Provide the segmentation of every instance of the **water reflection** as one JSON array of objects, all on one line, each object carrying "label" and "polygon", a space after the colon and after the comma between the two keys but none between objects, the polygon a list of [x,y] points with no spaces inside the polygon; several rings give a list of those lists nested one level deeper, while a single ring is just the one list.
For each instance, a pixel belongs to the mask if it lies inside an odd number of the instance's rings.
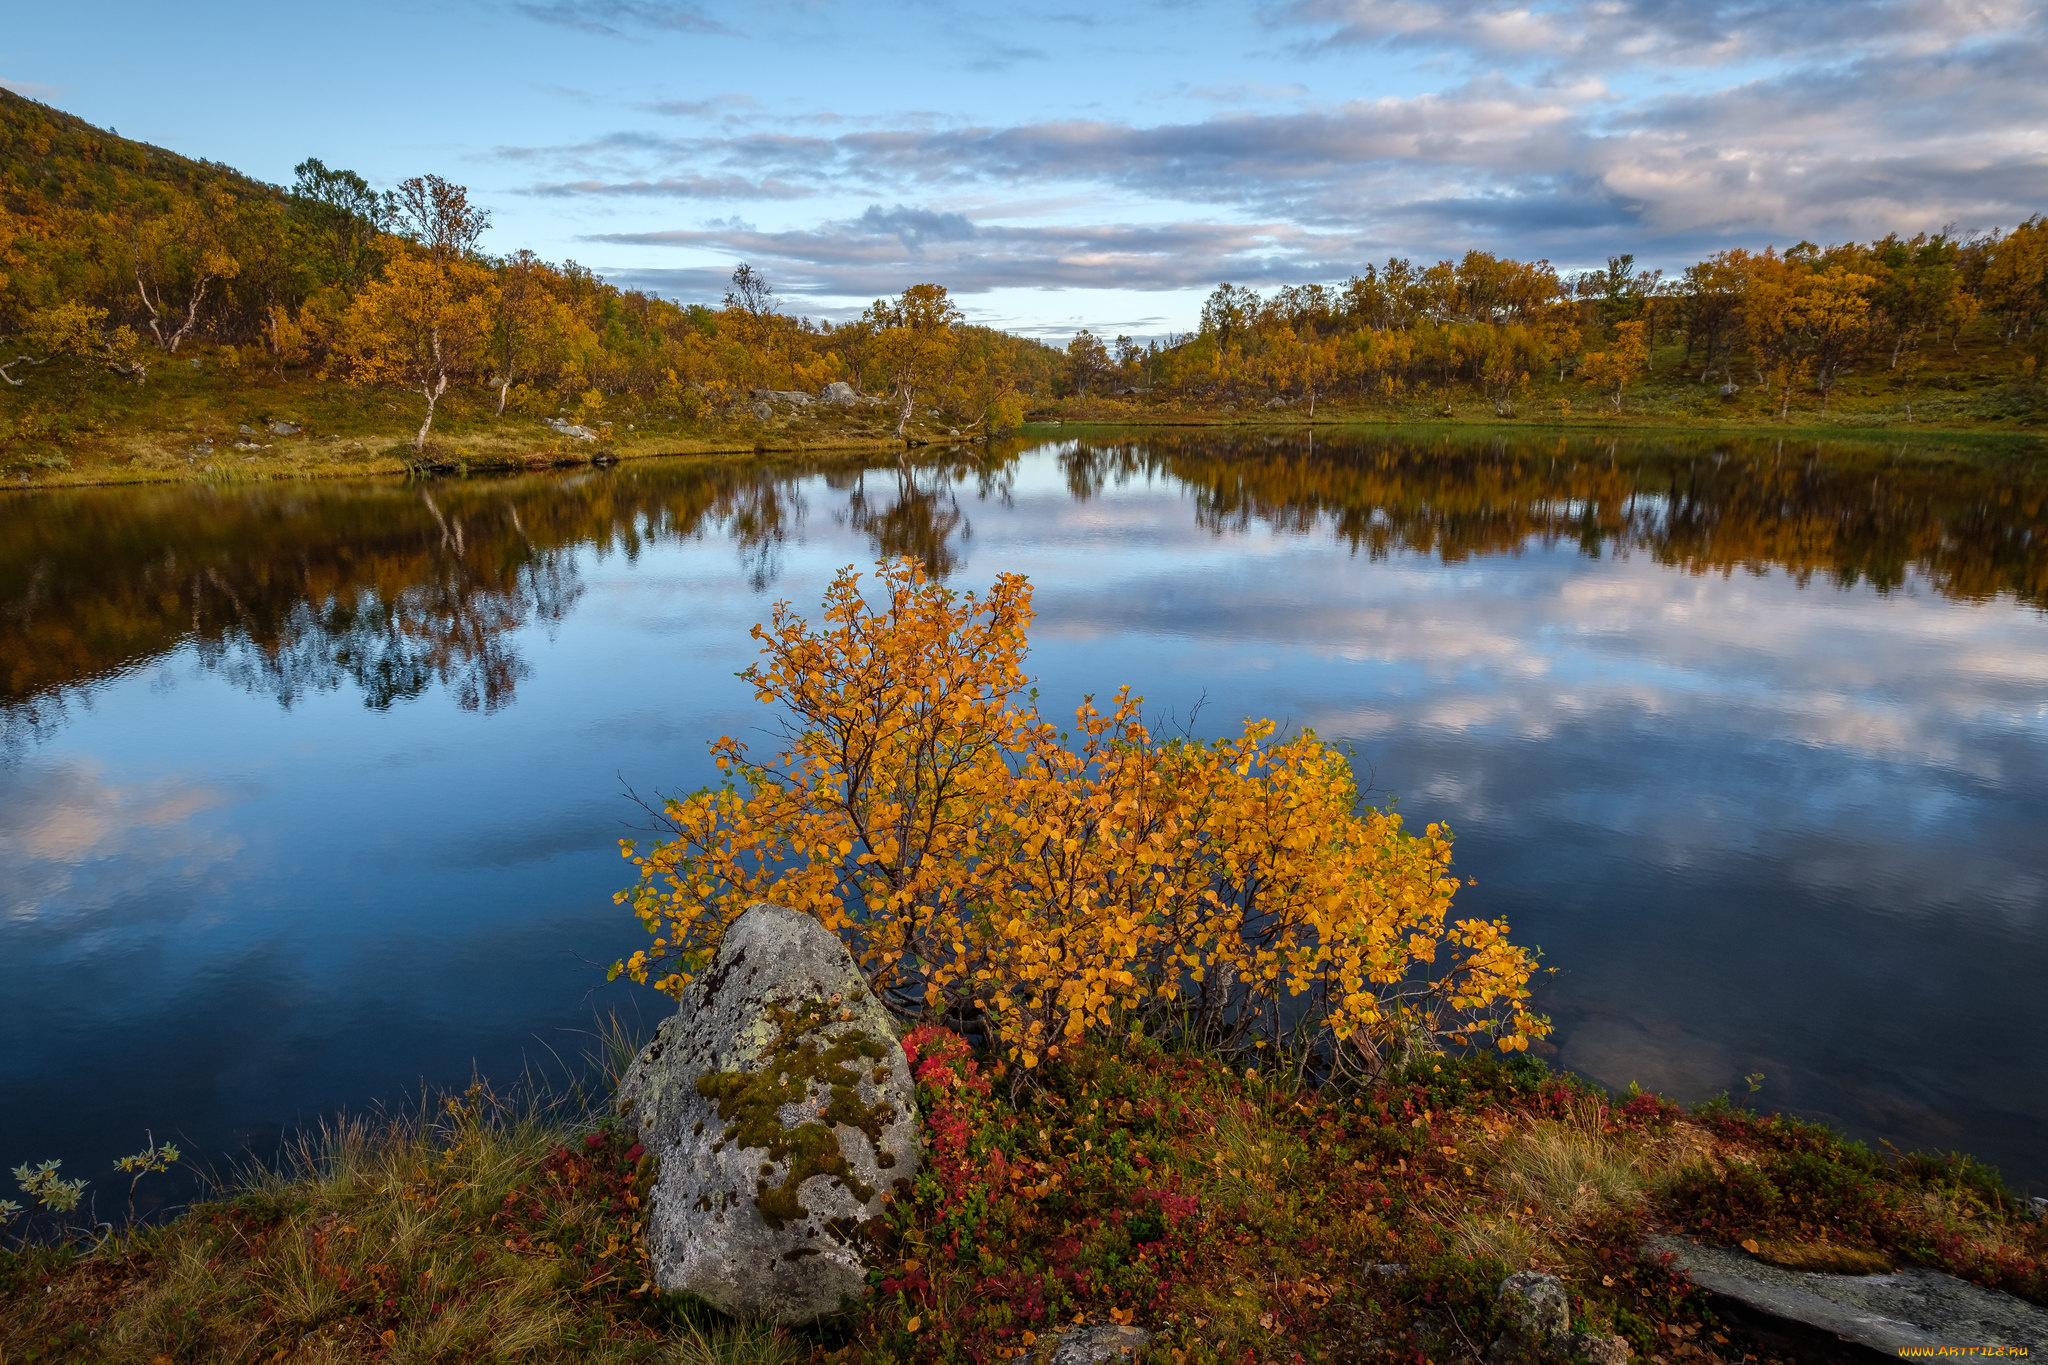
[{"label": "water reflection", "polygon": [[1354,551],[1380,560],[1395,552],[1428,553],[1449,564],[1476,556],[1574,544],[1586,555],[1639,552],[1694,573],[1784,570],[1803,583],[1818,575],[1840,586],[1901,587],[1910,568],[1945,596],[1980,601],[2005,592],[2038,607],[2048,602],[2048,479],[2031,463],[2009,468],[1885,449],[1753,441],[1660,444],[1559,438],[1548,442],[1425,443],[1395,438],[1220,440],[1212,434],[1167,432],[1134,440],[1077,443],[1061,456],[1068,490],[1078,501],[1134,479],[1167,475],[1191,490],[1199,523],[1219,535],[1240,535],[1256,523],[1291,534],[1330,534]]},{"label": "water reflection", "polygon": [[969,586],[1022,571],[1039,587],[1033,662],[1050,707],[1128,681],[1170,711],[1208,695],[1217,726],[1260,713],[1355,744],[1367,779],[1417,817],[1451,819],[1472,912],[1506,915],[1564,971],[1545,987],[1563,1061],[1614,1085],[1638,1080],[1696,1098],[1765,1071],[1764,1099],[1906,1144],[1968,1145],[2037,1180],[2048,1042],[2024,1020],[2048,956],[2048,674],[2048,482],[2036,467],[1872,448],[1231,438],[1163,431],[892,461],[644,462],[571,476],[315,486],[88,490],[0,501],[0,713],[15,741],[0,759],[0,1163],[63,1153],[81,1163],[151,1126],[217,1149],[274,1125],[469,1070],[505,1071],[630,997],[590,968],[634,944],[608,893],[624,879],[614,843],[635,817],[618,792],[712,782],[704,739],[760,723],[739,670],[770,595],[811,603],[837,566],[905,553]]},{"label": "water reflection", "polygon": [[[585,549],[634,561],[648,545],[714,538],[730,542],[756,591],[777,581],[782,547],[801,534],[808,511],[801,486],[821,468],[811,463],[771,469],[695,463],[689,466],[406,487],[94,490],[12,501],[0,525],[0,704],[16,732],[50,723],[67,688],[131,669],[189,643],[204,667],[288,707],[312,693],[348,687],[377,710],[441,686],[465,709],[492,712],[510,703],[530,670],[512,640],[524,627],[558,625],[585,592],[577,559]],[[866,539],[874,556],[913,556],[939,575],[952,573],[971,530],[955,488],[1000,503],[1011,454],[992,463],[970,453],[878,468],[825,466],[826,486],[845,496],[836,518]]]},{"label": "water reflection", "polygon": [[[387,707],[439,685],[468,707],[492,711],[510,702],[528,667],[506,640],[526,625],[559,623],[582,595],[576,551],[635,558],[649,544],[714,537],[731,543],[754,590],[771,588],[810,511],[801,488],[816,475],[838,498],[832,515],[879,555],[914,557],[942,577],[957,572],[974,529],[962,498],[1002,507],[1012,494],[1021,446],[867,465],[790,463],[764,468],[706,464],[407,487],[93,490],[13,499],[0,528],[0,702],[20,725],[67,687],[137,665],[190,641],[206,666],[288,706],[311,692],[350,686],[369,707]],[[1129,440],[1067,442],[1056,455],[1068,491],[1078,503],[1138,480],[1169,479],[1188,491],[1197,524],[1221,537],[1259,525],[1287,534],[1325,535],[1371,559],[1418,552],[1445,562],[1568,545],[1589,556],[1641,554],[1691,573],[1786,571],[1797,580],[1900,589],[1910,572],[1942,596],[1980,602],[2005,593],[2037,608],[2048,602],[2048,483],[2028,470],[1882,451],[1732,442],[1667,446],[1569,440],[1426,445],[1392,438],[1239,440],[1168,431]]]}]

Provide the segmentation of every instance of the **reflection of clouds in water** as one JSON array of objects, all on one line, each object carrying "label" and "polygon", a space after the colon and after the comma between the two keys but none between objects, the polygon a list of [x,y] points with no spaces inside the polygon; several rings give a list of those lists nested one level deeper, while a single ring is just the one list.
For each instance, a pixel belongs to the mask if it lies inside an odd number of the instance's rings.
[{"label": "reflection of clouds in water", "polygon": [[1490,563],[1486,582],[1470,584],[1423,558],[1313,572],[1296,558],[1236,565],[1245,582],[1228,600],[1177,590],[1138,560],[1101,564],[1089,586],[1070,578],[1041,589],[1049,639],[1139,631],[1217,642],[1245,641],[1296,657],[1319,657],[1382,670],[1367,707],[1324,694],[1300,713],[1324,734],[1367,733],[1416,726],[1546,737],[1568,722],[1655,719],[1670,726],[1696,723],[1710,710],[1718,730],[1949,768],[1988,782],[2010,781],[2024,758],[1983,738],[1986,729],[2048,741],[2039,691],[2048,674],[2048,633],[2039,614],[2015,610],[2008,600],[1973,606],[1933,597],[1802,587],[1781,573],[1747,577],[1738,589],[1641,560],[1596,566],[1563,550]]},{"label": "reflection of clouds in water", "polygon": [[65,762],[0,770],[0,888],[0,907],[12,922],[33,921],[59,910],[66,916],[97,910],[169,880],[182,880],[230,861],[241,849],[241,839],[200,827],[193,817],[223,804],[228,797],[218,789],[169,781],[123,784],[107,781],[98,762]]},{"label": "reflection of clouds in water", "polygon": [[[1837,587],[1777,570],[1724,575],[1680,573],[1646,555],[1587,560],[1574,547],[1534,548],[1457,567],[1417,552],[1331,563],[1328,544],[1259,534],[1229,543],[1227,567],[1198,555],[1161,570],[1155,551],[1121,544],[1067,564],[1033,546],[1044,643],[1171,638],[1185,655],[1174,668],[1338,741],[1360,742],[1361,778],[1401,794],[1413,819],[1448,817],[1461,834],[1550,854],[1518,889],[1538,903],[1558,905],[1577,876],[1635,864],[1656,882],[1725,888],[1744,865],[1798,895],[1855,907],[1850,920],[1873,932],[1904,919],[1999,937],[2036,933],[2048,892],[2023,827],[2039,804],[2023,794],[2048,788],[2048,737],[2039,679],[2048,678],[2048,619],[2003,597],[1976,604],[1939,596],[1912,570],[1897,591]],[[1136,492],[1091,503],[1092,520],[1158,526],[1166,496]],[[1229,704],[1211,711],[1208,729],[1235,718]],[[1279,685],[1254,681],[1255,669],[1271,669]]]}]

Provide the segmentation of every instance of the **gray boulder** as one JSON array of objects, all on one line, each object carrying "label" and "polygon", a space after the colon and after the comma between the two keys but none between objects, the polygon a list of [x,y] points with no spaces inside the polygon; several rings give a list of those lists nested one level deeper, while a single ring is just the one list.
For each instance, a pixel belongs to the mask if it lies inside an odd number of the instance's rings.
[{"label": "gray boulder", "polygon": [[1570,1332],[1569,1302],[1562,1282],[1555,1276],[1529,1271],[1517,1272],[1502,1283],[1498,1294],[1497,1305],[1503,1329],[1487,1353],[1489,1365],[1542,1359]]},{"label": "gray boulder", "polygon": [[805,408],[815,401],[812,395],[802,391],[780,391],[769,389],[753,389],[750,395],[755,401],[801,409]]},{"label": "gray boulder", "polygon": [[302,428],[292,423],[281,420],[273,420],[267,424],[270,432],[278,436],[293,436],[301,433]]},{"label": "gray boulder", "polygon": [[753,402],[748,410],[756,420],[764,422],[771,420],[774,415],[774,410],[768,402],[764,400]]},{"label": "gray boulder", "polygon": [[590,429],[558,417],[543,418],[543,424],[556,433],[578,441],[593,442],[598,439],[597,433]]},{"label": "gray boulder", "polygon": [[732,922],[712,962],[685,989],[677,1010],[625,1072],[616,1101],[657,1163],[645,1235],[657,1287],[693,1293],[731,1314],[791,1324],[813,1321],[866,1291],[863,1226],[883,1212],[885,1191],[915,1176],[919,1153],[914,1084],[890,1020],[838,937],[810,916],[758,902]]},{"label": "gray boulder", "polygon": [[1565,1340],[1569,1353],[1582,1357],[1592,1365],[1626,1365],[1634,1353],[1626,1339],[1617,1335],[1595,1335],[1582,1333],[1573,1335]]},{"label": "gray boulder", "polygon": [[858,405],[862,401],[861,396],[852,386],[843,381],[835,381],[825,386],[819,396],[819,401],[828,406],[847,407]]}]

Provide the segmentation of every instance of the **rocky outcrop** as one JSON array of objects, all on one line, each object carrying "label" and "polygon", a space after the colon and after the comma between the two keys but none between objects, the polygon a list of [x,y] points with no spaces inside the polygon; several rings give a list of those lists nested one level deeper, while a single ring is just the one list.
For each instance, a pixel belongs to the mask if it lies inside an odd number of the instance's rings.
[{"label": "rocky outcrop", "polygon": [[268,429],[272,434],[285,437],[299,435],[303,429],[297,425],[283,420],[272,420],[267,425]]},{"label": "rocky outcrop", "polygon": [[543,418],[543,425],[558,434],[577,441],[594,442],[599,439],[596,432],[583,426],[569,422],[559,417]]},{"label": "rocky outcrop", "polygon": [[1526,1270],[1510,1276],[1499,1288],[1497,1306],[1502,1328],[1486,1355],[1487,1365],[1526,1365],[1581,1357],[1598,1365],[1625,1365],[1632,1353],[1626,1341],[1620,1337],[1571,1332],[1569,1296],[1559,1277]]},{"label": "rocky outcrop", "polygon": [[1768,1323],[1784,1324],[1897,1357],[1908,1348],[1952,1346],[2048,1348],[2048,1309],[1928,1269],[1910,1268],[1879,1275],[1843,1275],[1784,1269],[1738,1250],[1704,1246],[1679,1237],[1657,1236],[1646,1241],[1644,1252],[1660,1259],[1666,1254],[1697,1286]]},{"label": "rocky outcrop", "polygon": [[858,405],[864,401],[861,395],[849,384],[843,381],[835,381],[824,386],[819,396],[819,401],[828,406],[839,407],[849,407]]},{"label": "rocky outcrop", "polygon": [[801,391],[780,391],[769,389],[753,389],[749,396],[757,403],[766,403],[772,406],[782,406],[803,409],[816,401],[809,393]]},{"label": "rocky outcrop", "polygon": [[726,1312],[788,1324],[812,1321],[866,1291],[863,1226],[882,1212],[884,1192],[914,1176],[919,1152],[914,1084],[887,1015],[837,936],[807,915],[759,902],[732,922],[713,960],[685,989],[677,1009],[621,1080],[617,1100],[657,1164],[645,1237],[657,1287],[696,1294]]}]

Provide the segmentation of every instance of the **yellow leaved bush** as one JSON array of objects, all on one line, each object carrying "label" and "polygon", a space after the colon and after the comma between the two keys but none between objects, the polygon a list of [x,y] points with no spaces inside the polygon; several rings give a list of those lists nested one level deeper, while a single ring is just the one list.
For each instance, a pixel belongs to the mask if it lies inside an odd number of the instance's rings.
[{"label": "yellow leaved bush", "polygon": [[850,567],[834,580],[817,627],[779,602],[768,625],[754,627],[763,659],[744,674],[761,702],[783,709],[782,745],[766,763],[731,736],[711,745],[727,783],[666,802],[673,837],[647,850],[624,844],[640,875],[617,899],[632,906],[654,941],[613,969],[676,995],[708,961],[728,923],[757,899],[809,913],[841,935],[881,998],[900,1015],[976,1022],[1005,1058],[1032,1069],[1087,1033],[1155,1025],[1216,1048],[1263,1044],[1368,1073],[1424,1037],[1520,1049],[1549,1026],[1527,1009],[1534,955],[1508,941],[1505,923],[1452,918],[1451,834],[1436,823],[1410,835],[1398,814],[1361,805],[1347,759],[1308,733],[1277,741],[1271,721],[1249,721],[1234,739],[1154,738],[1126,688],[1101,709],[1084,700],[1066,734],[1038,715],[1023,666],[1032,590],[1021,575],[999,576],[985,598],[945,588],[902,559],[882,564],[871,602]]}]

